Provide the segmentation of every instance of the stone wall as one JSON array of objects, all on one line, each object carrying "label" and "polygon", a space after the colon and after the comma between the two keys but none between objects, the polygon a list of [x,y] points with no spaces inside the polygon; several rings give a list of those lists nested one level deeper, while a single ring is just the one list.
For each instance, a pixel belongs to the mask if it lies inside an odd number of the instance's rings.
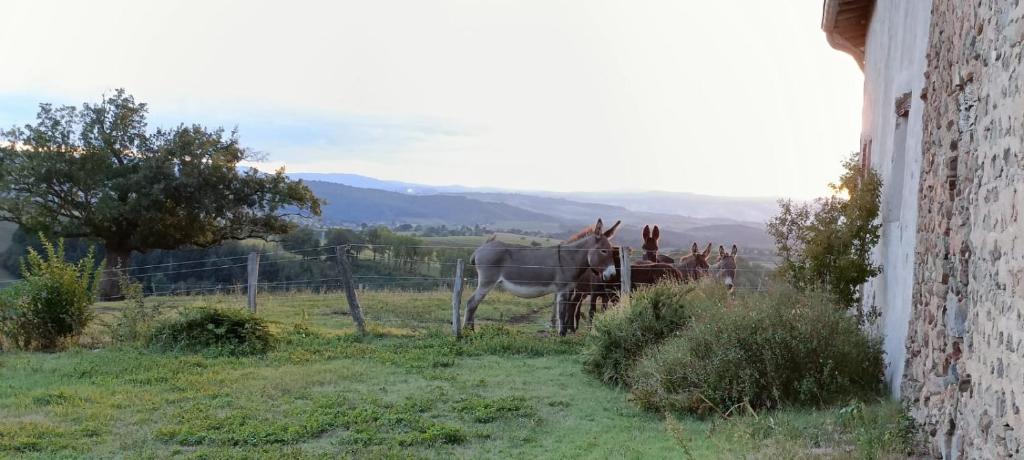
[{"label": "stone wall", "polygon": [[1020,443],[1024,430],[1024,420],[1019,406],[1024,403],[1024,245],[1024,223],[1017,220],[1024,199],[1024,153],[1024,99],[1021,76],[1024,7],[1016,0],[977,0],[973,1],[933,0],[925,91],[920,96],[924,104],[924,130],[912,307],[902,394],[911,404],[913,416],[924,424],[928,450],[938,458],[1005,458],[1022,456]]}]

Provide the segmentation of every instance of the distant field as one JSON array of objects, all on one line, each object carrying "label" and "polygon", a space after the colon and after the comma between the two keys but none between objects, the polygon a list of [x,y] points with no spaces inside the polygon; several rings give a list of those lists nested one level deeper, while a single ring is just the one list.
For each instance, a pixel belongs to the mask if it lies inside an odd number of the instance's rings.
[{"label": "distant field", "polygon": [[[419,237],[430,244],[435,245],[458,247],[475,247],[480,245],[486,241],[491,236],[460,236],[438,237]],[[558,244],[560,240],[550,238],[527,236],[505,233],[495,233],[500,241],[516,244],[527,245],[536,242],[542,246],[550,246]]]}]

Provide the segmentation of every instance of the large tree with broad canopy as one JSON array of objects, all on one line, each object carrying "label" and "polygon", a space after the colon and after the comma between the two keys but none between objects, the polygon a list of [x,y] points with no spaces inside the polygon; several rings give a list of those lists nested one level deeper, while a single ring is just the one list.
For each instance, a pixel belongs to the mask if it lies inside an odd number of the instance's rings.
[{"label": "large tree with broad canopy", "polygon": [[240,167],[240,162],[259,158],[257,153],[240,145],[237,130],[212,129],[196,124],[150,130],[147,125],[147,106],[120,89],[96,104],[84,103],[81,108],[41,103],[35,123],[0,131],[0,220],[15,222],[27,231],[98,240],[106,250],[108,268],[102,290],[105,297],[117,294],[114,268],[127,267],[131,251],[213,246],[228,240],[263,238],[288,232],[295,227],[294,216],[307,217],[320,215],[320,202],[302,182],[289,180],[282,169],[270,174]]}]

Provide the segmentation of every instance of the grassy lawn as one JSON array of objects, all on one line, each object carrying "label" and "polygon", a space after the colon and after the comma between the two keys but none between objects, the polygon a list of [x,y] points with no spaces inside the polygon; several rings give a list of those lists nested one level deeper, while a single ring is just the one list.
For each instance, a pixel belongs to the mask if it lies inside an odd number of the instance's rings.
[{"label": "grassy lawn", "polygon": [[[360,296],[373,334],[363,339],[352,335],[342,296],[282,295],[261,297],[260,309],[280,338],[277,348],[266,356],[242,358],[163,354],[124,347],[80,348],[57,354],[15,352],[0,355],[0,457],[51,458],[131,457],[254,458],[454,458],[762,458],[871,457],[872,443],[885,436],[872,420],[893,417],[899,408],[884,402],[860,409],[855,424],[836,410],[790,411],[708,420],[644,412],[630,402],[627,393],[604,385],[582,373],[579,352],[581,339],[549,337],[540,327],[548,313],[546,300],[523,301],[497,292],[480,307],[481,323],[513,324],[506,327],[484,326],[458,343],[444,333],[450,312],[449,293],[366,292]],[[241,297],[152,299],[171,306],[206,303],[240,306]],[[99,304],[100,322],[116,316],[119,304]],[[94,343],[102,343],[102,326],[89,332]]]}]

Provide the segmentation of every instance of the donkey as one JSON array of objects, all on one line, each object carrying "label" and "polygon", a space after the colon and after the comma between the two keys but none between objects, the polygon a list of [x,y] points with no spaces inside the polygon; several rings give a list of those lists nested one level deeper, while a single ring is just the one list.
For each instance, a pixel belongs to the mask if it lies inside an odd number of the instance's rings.
[{"label": "donkey", "polygon": [[574,322],[569,325],[574,331],[581,321],[583,301],[590,297],[589,319],[591,323],[596,316],[598,299],[602,302],[601,311],[607,310],[608,303],[618,301],[621,281],[621,261],[620,256],[621,252],[619,247],[613,247],[613,253],[615,268],[615,275],[605,279],[591,271],[586,271],[578,281],[570,302],[572,307]]},{"label": "donkey", "polygon": [[736,279],[736,256],[738,252],[738,246],[733,244],[730,252],[726,252],[723,246],[719,245],[719,258],[711,269],[712,272],[716,278],[722,280],[729,292],[733,292],[735,288]]},{"label": "donkey", "polygon": [[694,242],[691,247],[691,254],[687,255],[680,260],[676,267],[683,273],[685,281],[696,281],[707,275],[710,268],[707,260],[711,252],[712,244],[709,243],[703,252],[699,252],[698,244]]},{"label": "donkey", "polygon": [[641,246],[644,252],[642,260],[651,262],[670,263],[674,263],[674,259],[658,253],[659,248],[660,230],[658,226],[654,225],[653,230],[646,224],[642,231],[643,244]]},{"label": "donkey", "polygon": [[683,273],[672,264],[668,263],[641,261],[630,265],[631,288],[634,289],[641,286],[651,285],[663,279],[670,279],[681,283],[687,279]]},{"label": "donkey", "polygon": [[523,298],[535,298],[555,292],[559,334],[565,336],[570,312],[570,297],[580,278],[588,270],[594,271],[606,279],[616,274],[611,241],[621,221],[617,221],[609,230],[603,230],[603,221],[599,218],[593,227],[585,229],[565,242],[552,247],[532,247],[508,244],[491,238],[475,251],[470,259],[470,263],[476,266],[478,274],[478,287],[467,303],[465,326],[473,330],[476,309],[490,291],[499,284],[515,296]]}]

